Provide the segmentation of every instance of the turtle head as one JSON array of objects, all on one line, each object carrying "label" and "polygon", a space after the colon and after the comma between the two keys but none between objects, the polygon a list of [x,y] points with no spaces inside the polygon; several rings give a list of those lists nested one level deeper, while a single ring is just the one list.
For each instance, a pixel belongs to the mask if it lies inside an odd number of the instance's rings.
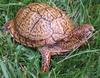
[{"label": "turtle head", "polygon": [[93,33],[95,29],[94,28],[91,24],[85,24],[80,27],[81,32],[83,35],[83,37],[89,39]]},{"label": "turtle head", "polygon": [[94,27],[90,24],[83,24],[83,25],[78,27],[74,29],[72,34],[73,34],[79,38],[77,39],[81,39],[79,40],[84,39],[89,39],[93,33],[94,29]]},{"label": "turtle head", "polygon": [[[84,24],[84,25],[74,28],[70,34],[68,38],[67,36],[67,41],[63,41],[58,43],[58,45],[61,45],[60,47],[65,50],[67,51],[67,50],[71,51],[72,49],[76,49],[80,47],[82,45],[87,42],[88,39],[92,36],[94,29],[94,27],[92,25],[88,24]],[[62,44],[63,44],[64,45],[62,45]]]}]

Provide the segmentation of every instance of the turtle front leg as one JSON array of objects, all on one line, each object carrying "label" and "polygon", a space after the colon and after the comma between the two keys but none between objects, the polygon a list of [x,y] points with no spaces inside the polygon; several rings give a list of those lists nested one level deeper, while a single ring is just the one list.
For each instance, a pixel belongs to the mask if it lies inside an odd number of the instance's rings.
[{"label": "turtle front leg", "polygon": [[39,50],[42,56],[42,64],[41,69],[43,72],[47,72],[49,69],[50,62],[51,56],[50,50],[49,52],[48,49],[43,48],[39,48]]},{"label": "turtle front leg", "polygon": [[70,50],[63,49],[61,48],[57,45],[51,45],[49,46],[45,46],[38,49],[40,52],[42,56],[42,64],[41,69],[43,72],[47,72],[49,69],[51,56],[56,55],[64,54],[61,52],[65,52],[66,50],[66,52]]}]

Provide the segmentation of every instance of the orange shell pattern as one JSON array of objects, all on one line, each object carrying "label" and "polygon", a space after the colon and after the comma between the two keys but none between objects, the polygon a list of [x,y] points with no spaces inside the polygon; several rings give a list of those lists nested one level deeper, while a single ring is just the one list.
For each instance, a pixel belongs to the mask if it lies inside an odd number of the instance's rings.
[{"label": "orange shell pattern", "polygon": [[68,34],[73,28],[72,24],[68,16],[66,16],[66,15],[63,11],[56,7],[52,7],[46,4],[42,3],[41,4],[37,3],[32,3],[22,8],[18,11],[16,16],[13,21],[13,22],[15,26],[13,27],[15,32],[17,33],[12,35],[16,36],[15,37],[15,40],[18,42],[25,44],[24,45],[28,44],[29,46],[33,47],[32,44],[34,44],[34,47],[38,46],[42,46],[46,44],[53,44],[62,39],[65,37],[64,33]]}]

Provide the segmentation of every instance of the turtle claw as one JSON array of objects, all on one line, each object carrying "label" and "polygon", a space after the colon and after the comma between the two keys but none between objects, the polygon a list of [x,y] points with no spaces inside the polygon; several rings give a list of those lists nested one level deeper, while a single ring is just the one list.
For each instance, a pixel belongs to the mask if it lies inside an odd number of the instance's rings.
[{"label": "turtle claw", "polygon": [[49,65],[45,63],[42,63],[41,71],[44,72],[50,71],[49,70]]}]

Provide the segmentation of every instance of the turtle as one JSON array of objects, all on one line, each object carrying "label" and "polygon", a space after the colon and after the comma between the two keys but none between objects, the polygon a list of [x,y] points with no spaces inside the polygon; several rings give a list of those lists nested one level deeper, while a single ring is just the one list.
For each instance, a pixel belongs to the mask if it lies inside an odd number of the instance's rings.
[{"label": "turtle", "polygon": [[76,28],[74,24],[73,24],[71,19],[70,16],[60,9],[58,7],[54,6],[50,6],[49,4],[43,3],[31,3],[19,9],[15,17],[4,24],[4,30],[8,31],[12,36],[15,41],[22,44],[23,45],[34,48],[37,48],[40,53],[42,57],[41,69],[43,72],[47,72],[49,70],[50,66],[50,61],[52,56],[57,55],[61,55],[67,52],[69,52],[73,50],[78,48],[87,42],[90,37],[89,36],[93,34],[94,28],[91,24],[84,24],[80,26],[76,26]]}]

